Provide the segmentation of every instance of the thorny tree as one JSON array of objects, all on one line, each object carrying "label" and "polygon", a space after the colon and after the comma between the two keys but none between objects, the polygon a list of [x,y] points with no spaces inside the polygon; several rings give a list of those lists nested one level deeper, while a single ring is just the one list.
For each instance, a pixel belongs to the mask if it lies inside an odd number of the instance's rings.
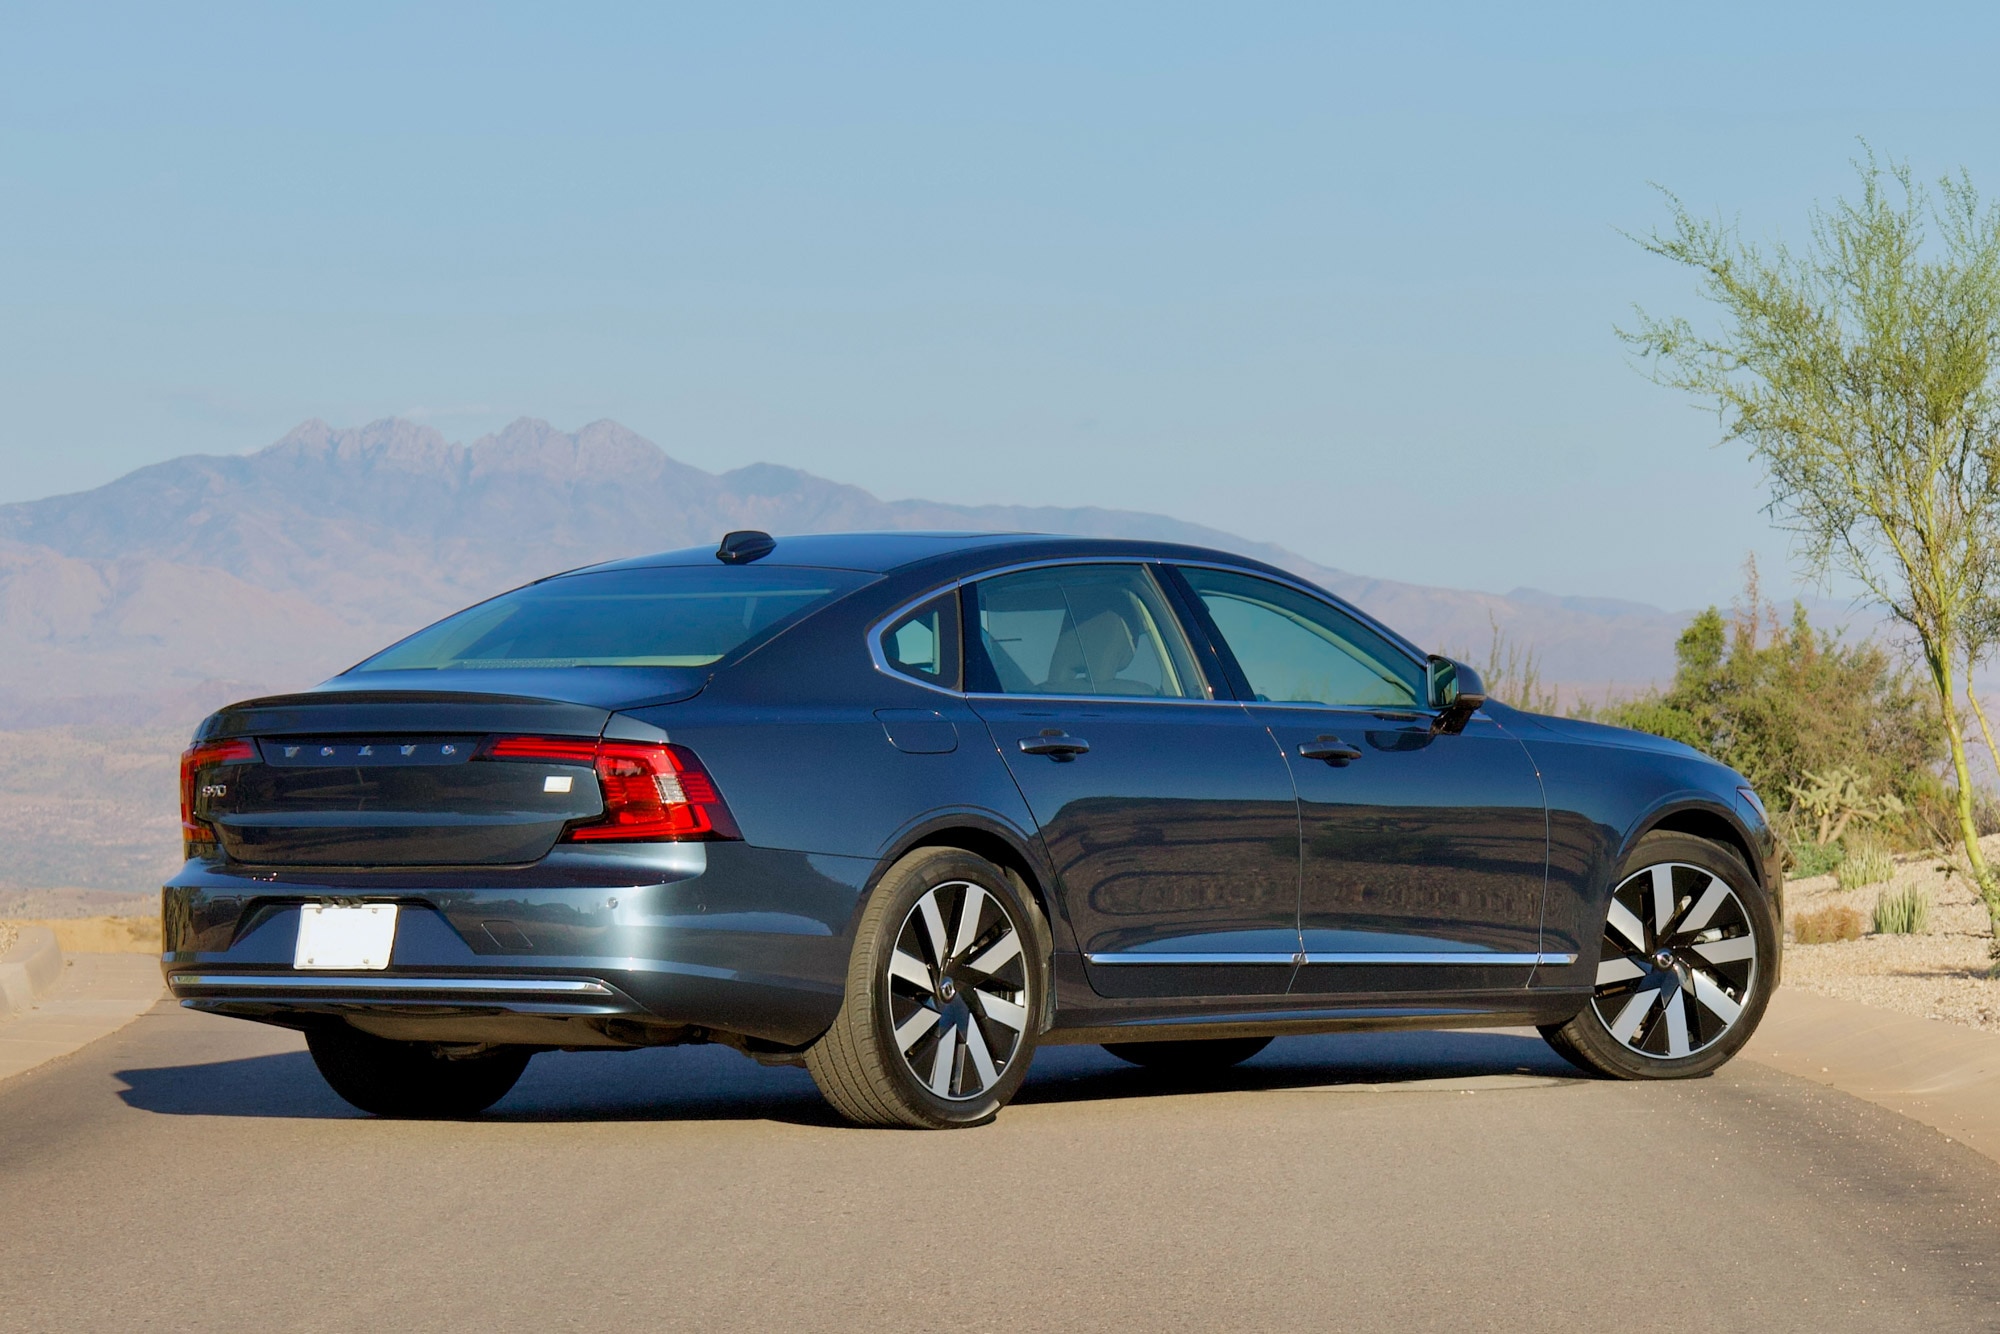
[{"label": "thorny tree", "polygon": [[1859,164],[1861,195],[1812,212],[1809,243],[1801,250],[1747,244],[1730,225],[1696,219],[1670,194],[1671,225],[1639,241],[1647,250],[1690,268],[1719,318],[1719,331],[1701,332],[1685,318],[1659,319],[1639,311],[1637,328],[1619,334],[1648,361],[1655,380],[1714,402],[1728,438],[1746,443],[1770,479],[1770,513],[1794,533],[1813,572],[1851,575],[1910,630],[1942,709],[1957,788],[1957,820],[1970,868],[1990,911],[2000,958],[2000,889],[1978,846],[1965,740],[1955,703],[1957,669],[1980,658],[1993,641],[1993,607],[2000,590],[2000,247],[2000,211],[1984,206],[1966,176],[1941,180],[1934,196],[1900,163],[1882,169],[1871,154]]}]

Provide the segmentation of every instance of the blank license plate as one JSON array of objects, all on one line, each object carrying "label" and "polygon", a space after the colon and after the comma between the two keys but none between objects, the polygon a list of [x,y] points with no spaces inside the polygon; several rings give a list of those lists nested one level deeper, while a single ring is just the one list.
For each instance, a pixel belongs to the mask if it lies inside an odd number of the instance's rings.
[{"label": "blank license plate", "polygon": [[397,913],[396,904],[381,904],[352,907],[328,907],[310,904],[302,906],[293,964],[296,969],[379,970],[388,968],[394,942]]}]

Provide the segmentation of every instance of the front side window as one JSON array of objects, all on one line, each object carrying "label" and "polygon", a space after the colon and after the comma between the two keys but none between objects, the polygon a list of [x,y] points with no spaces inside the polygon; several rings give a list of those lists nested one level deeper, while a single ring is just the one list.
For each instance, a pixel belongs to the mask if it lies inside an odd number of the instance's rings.
[{"label": "front side window", "polygon": [[967,636],[967,685],[972,691],[988,693],[1171,698],[1201,698],[1206,696],[1179,626],[1148,570],[1136,565],[1082,565],[1032,570],[983,580],[971,587],[967,614],[975,619]]},{"label": "front side window", "polygon": [[883,658],[892,670],[922,682],[955,690],[959,685],[959,626],[958,595],[955,588],[897,619],[882,632],[880,642]]},{"label": "front side window", "polygon": [[1194,590],[1247,679],[1254,697],[1261,702],[1401,709],[1422,708],[1427,696],[1423,667],[1359,621],[1298,590],[1250,575],[1186,566],[1180,571]]},{"label": "front side window", "polygon": [[356,666],[353,671],[599,667],[703,667],[714,663],[741,645],[866,582],[869,576],[848,571],[763,566],[719,567],[644,567],[580,573],[553,578],[498,596],[427,628]]}]

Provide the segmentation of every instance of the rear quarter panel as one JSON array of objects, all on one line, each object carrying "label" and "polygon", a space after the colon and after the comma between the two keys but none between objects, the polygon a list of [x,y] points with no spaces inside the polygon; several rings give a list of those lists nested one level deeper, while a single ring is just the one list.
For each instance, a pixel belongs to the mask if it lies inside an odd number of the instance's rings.
[{"label": "rear quarter panel", "polygon": [[[1012,842],[1032,862],[1040,859],[1032,818],[981,720],[957,696],[933,690],[876,669],[866,648],[866,627],[922,590],[889,588],[847,598],[721,674],[697,699],[633,712],[632,716],[663,730],[673,742],[691,747],[714,778],[747,843],[762,848],[869,860],[879,871],[896,852],[929,830],[960,824],[986,829]],[[894,745],[877,710],[934,712],[956,735],[950,751],[913,754]]]}]

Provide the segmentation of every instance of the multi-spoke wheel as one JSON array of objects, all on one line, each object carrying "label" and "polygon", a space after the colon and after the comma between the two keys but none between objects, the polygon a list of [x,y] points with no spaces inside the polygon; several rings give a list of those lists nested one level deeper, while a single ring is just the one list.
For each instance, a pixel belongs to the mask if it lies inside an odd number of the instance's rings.
[{"label": "multi-spoke wheel", "polygon": [[970,854],[950,849],[925,849],[894,866],[875,890],[857,935],[844,1004],[830,1031],[807,1052],[807,1065],[825,1096],[845,1117],[866,1124],[938,1127],[974,1124],[991,1118],[1021,1084],[1031,1057],[1044,961],[1033,914],[998,868]]},{"label": "multi-spoke wheel", "polygon": [[1716,845],[1686,835],[1656,834],[1643,839],[1623,869],[1609,901],[1592,998],[1570,1023],[1542,1030],[1557,1050],[1586,1069],[1627,1078],[1678,1077],[1708,1072],[1728,1059],[1748,1039],[1765,1005],[1779,941],[1774,911],[1740,860]]}]

